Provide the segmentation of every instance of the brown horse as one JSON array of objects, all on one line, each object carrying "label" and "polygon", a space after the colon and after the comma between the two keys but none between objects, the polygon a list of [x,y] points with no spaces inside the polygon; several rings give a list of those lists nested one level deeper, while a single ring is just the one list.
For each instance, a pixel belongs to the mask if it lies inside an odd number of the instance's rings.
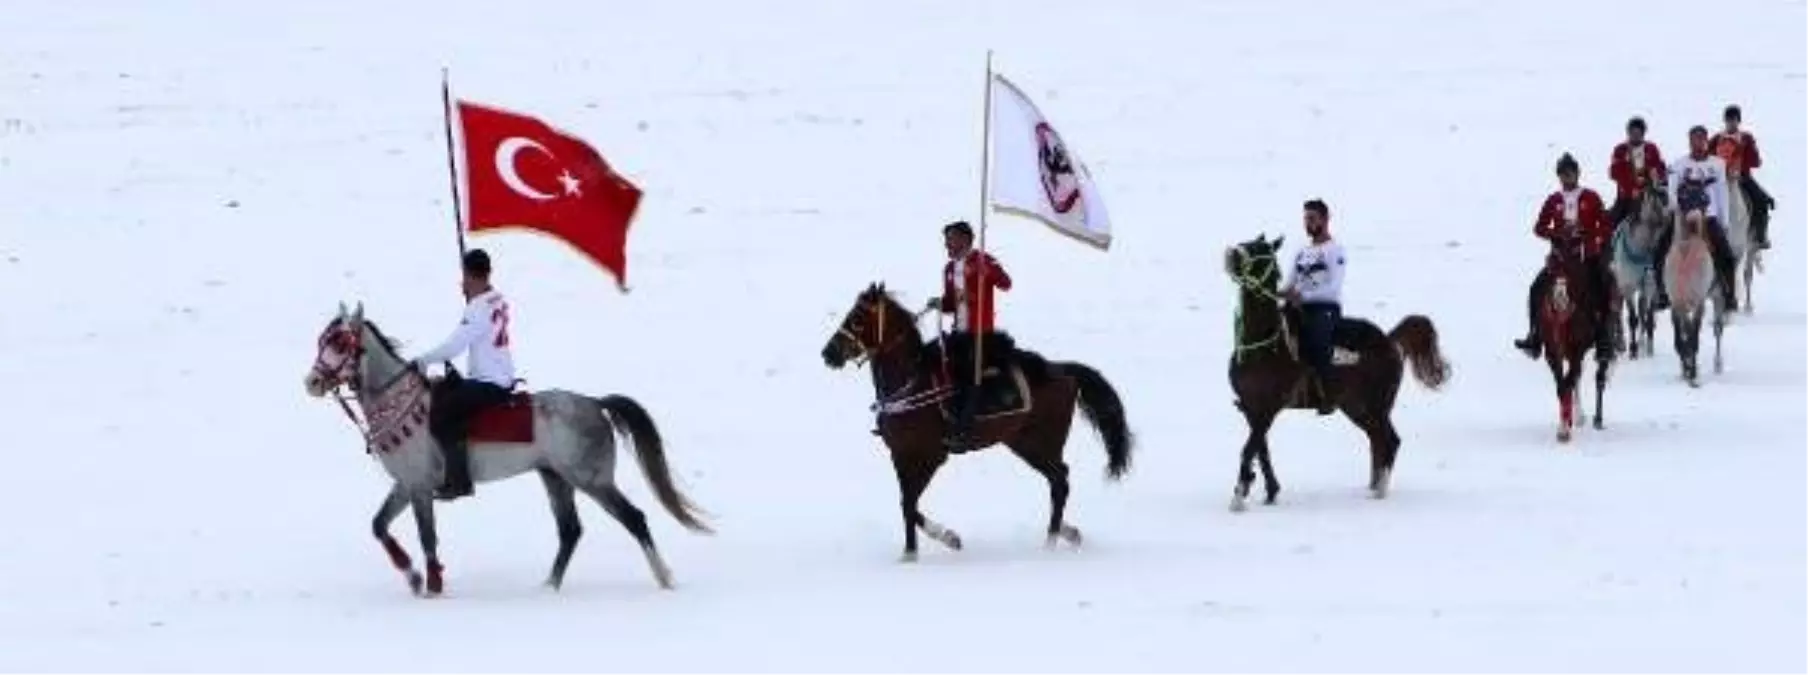
[{"label": "brown horse", "polygon": [[1546,270],[1551,279],[1538,306],[1539,331],[1543,355],[1553,377],[1559,402],[1559,418],[1558,441],[1567,443],[1571,438],[1578,407],[1575,394],[1583,368],[1582,358],[1592,350],[1596,361],[1595,379],[1596,389],[1593,424],[1596,429],[1603,429],[1602,406],[1610,363],[1616,355],[1610,345],[1604,345],[1599,332],[1609,328],[1596,315],[1595,287],[1589,283],[1589,272],[1570,246],[1558,246],[1546,258]]},{"label": "brown horse", "polygon": [[[937,344],[925,344],[915,322],[920,316],[907,311],[877,283],[863,290],[821,352],[825,365],[836,370],[851,362],[870,361],[878,401],[871,407],[879,416],[878,432],[889,449],[899,485],[904,531],[904,562],[917,559],[917,529],[953,550],[961,549],[959,534],[927,518],[918,508],[920,497],[952,451],[942,440],[953,417],[943,404],[949,396],[948,373]],[[1118,394],[1098,371],[1077,362],[1050,362],[1034,352],[1015,349],[1006,335],[996,334],[1005,354],[985,354],[986,376],[972,395],[981,397],[972,429],[973,445],[951,449],[956,455],[1003,444],[1047,480],[1051,496],[1046,544],[1051,547],[1060,539],[1077,546],[1081,541],[1081,531],[1063,520],[1069,485],[1064,451],[1076,406],[1100,435],[1108,457],[1107,477],[1119,481],[1129,467],[1133,439]]]},{"label": "brown horse", "polygon": [[[1282,410],[1316,408],[1322,391],[1310,384],[1316,379],[1297,353],[1299,317],[1296,311],[1282,309],[1278,286],[1282,274],[1275,258],[1285,237],[1269,242],[1264,235],[1226,250],[1226,271],[1240,289],[1236,342],[1229,368],[1229,380],[1250,431],[1242,450],[1231,511],[1244,511],[1255,476],[1250,463],[1259,460],[1266,491],[1265,504],[1273,504],[1280,489],[1271,462],[1266,434]],[[1342,318],[1333,334],[1333,366],[1339,369],[1335,405],[1368,436],[1371,461],[1369,488],[1374,499],[1385,498],[1400,441],[1390,418],[1406,361],[1411,363],[1413,375],[1421,384],[1435,391],[1448,379],[1449,369],[1439,350],[1436,330],[1430,318],[1409,314],[1388,334],[1364,319]]]}]

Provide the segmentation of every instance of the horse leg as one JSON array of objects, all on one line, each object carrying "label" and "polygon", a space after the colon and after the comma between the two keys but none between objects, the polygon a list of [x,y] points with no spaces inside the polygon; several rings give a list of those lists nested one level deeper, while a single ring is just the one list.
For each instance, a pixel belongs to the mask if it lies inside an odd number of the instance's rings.
[{"label": "horse leg", "polygon": [[388,533],[388,527],[410,503],[402,486],[398,483],[393,487],[377,510],[371,522],[372,533],[379,541],[394,567],[404,575],[412,593],[420,595],[424,581],[422,575],[413,568],[411,558],[396,540]]},{"label": "horse leg", "polygon": [[1570,437],[1569,421],[1571,409],[1569,405],[1570,397],[1569,379],[1564,372],[1564,355],[1546,350],[1546,360],[1555,384],[1555,390],[1559,406],[1559,418],[1558,441],[1567,442]]},{"label": "horse leg", "polygon": [[1271,461],[1270,448],[1265,439],[1257,451],[1257,462],[1263,479],[1265,492],[1264,505],[1273,505],[1276,501],[1280,487]]},{"label": "horse leg", "polygon": [[437,552],[438,538],[434,508],[434,499],[431,490],[427,488],[410,495],[411,507],[417,526],[419,542],[425,558],[426,576],[424,593],[425,597],[438,597],[443,591],[443,568]]},{"label": "horse leg", "polygon": [[614,483],[606,481],[599,485],[574,485],[594,500],[632,535],[641,549],[657,585],[662,589],[669,590],[673,588],[672,573],[657,549],[643,511],[631,503]]},{"label": "horse leg", "polygon": [[912,453],[893,451],[893,457],[900,488],[900,504],[905,536],[905,546],[900,562],[916,562],[918,555],[916,531],[919,527],[929,536],[953,550],[961,550],[962,542],[957,533],[930,520],[919,511],[919,500],[946,457],[945,453],[936,453],[933,459],[913,461]]},{"label": "horse leg", "polygon": [[1033,442],[1019,441],[1008,445],[1014,454],[1044,477],[1048,483],[1050,494],[1050,513],[1046,533],[1045,547],[1052,549],[1059,540],[1077,546],[1082,542],[1079,530],[1064,521],[1065,506],[1070,493],[1069,468],[1061,458],[1049,452],[1036,452]]},{"label": "horse leg", "polygon": [[545,585],[555,590],[560,589],[567,567],[582,533],[582,528],[574,498],[575,490],[571,484],[552,470],[543,468],[538,471],[545,489],[555,521],[559,540],[559,546]]},{"label": "horse leg", "polygon": [[[1238,476],[1230,507],[1233,512],[1240,512],[1246,509],[1246,504],[1255,476],[1252,464],[1259,452],[1264,452],[1266,448],[1265,435],[1275,419],[1277,411],[1261,411],[1253,410],[1249,403],[1245,403],[1244,415],[1248,426],[1248,437],[1240,455]],[[1280,490],[1278,484],[1271,482],[1268,487],[1272,492],[1268,503],[1272,503],[1272,495]]]},{"label": "horse leg", "polygon": [[1400,442],[1399,438],[1386,413],[1367,413],[1357,414],[1346,411],[1346,416],[1367,436],[1370,445],[1371,461],[1371,473],[1368,485],[1372,499],[1385,499],[1391,477],[1391,472]]},{"label": "horse leg", "polygon": [[[1717,375],[1722,373],[1724,365],[1721,347],[1721,340],[1726,321],[1726,311],[1723,305],[1716,303],[1712,329],[1715,343],[1714,360],[1714,371]],[[1751,305],[1747,304],[1744,309],[1749,313]]]},{"label": "horse leg", "polygon": [[1640,346],[1639,324],[1641,317],[1640,309],[1637,304],[1638,297],[1635,290],[1622,292],[1627,329],[1625,337],[1629,338],[1629,346],[1626,350],[1630,359],[1637,360]]},{"label": "horse leg", "polygon": [[1604,403],[1604,395],[1609,373],[1610,359],[1608,355],[1597,354],[1595,374],[1596,400],[1593,417],[1593,427],[1598,430],[1604,429],[1603,415]]}]

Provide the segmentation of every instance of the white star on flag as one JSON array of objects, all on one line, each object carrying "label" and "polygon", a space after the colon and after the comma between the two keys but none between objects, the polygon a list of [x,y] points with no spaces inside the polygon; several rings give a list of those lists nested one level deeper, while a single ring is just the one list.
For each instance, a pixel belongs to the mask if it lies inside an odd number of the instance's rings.
[{"label": "white star on flag", "polygon": [[991,144],[990,207],[999,213],[1012,213],[1039,220],[1057,231],[1103,250],[1109,248],[1112,236],[1108,215],[1088,169],[1024,92],[1002,75],[993,72],[989,89],[991,116],[987,142]]}]

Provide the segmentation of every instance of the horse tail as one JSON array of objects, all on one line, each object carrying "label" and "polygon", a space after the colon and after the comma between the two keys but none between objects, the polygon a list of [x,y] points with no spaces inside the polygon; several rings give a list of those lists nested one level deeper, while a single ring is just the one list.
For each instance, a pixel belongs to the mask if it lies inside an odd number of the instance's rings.
[{"label": "horse tail", "polygon": [[1421,384],[1434,391],[1438,390],[1449,377],[1449,365],[1439,350],[1437,331],[1433,323],[1428,317],[1415,314],[1404,317],[1388,336],[1409,361],[1413,375]]},{"label": "horse tail", "polygon": [[1078,386],[1077,405],[1083,415],[1099,434],[1108,455],[1107,475],[1114,480],[1119,479],[1128,471],[1134,439],[1128,427],[1125,411],[1117,392],[1101,373],[1087,365],[1076,362],[1059,363],[1060,370],[1074,379]]},{"label": "horse tail", "polygon": [[638,402],[626,396],[611,394],[596,401],[605,413],[625,428],[625,435],[630,436],[637,460],[644,476],[653,490],[660,504],[681,524],[692,531],[706,533],[714,532],[700,520],[703,512],[686,498],[675,485],[665,455],[662,439],[652,418]]}]

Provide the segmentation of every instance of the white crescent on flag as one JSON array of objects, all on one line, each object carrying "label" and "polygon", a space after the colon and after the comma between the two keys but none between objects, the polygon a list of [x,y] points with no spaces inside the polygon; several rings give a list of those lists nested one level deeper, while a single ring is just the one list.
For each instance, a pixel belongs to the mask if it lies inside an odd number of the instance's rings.
[{"label": "white crescent on flag", "polygon": [[1023,91],[1000,74],[992,74],[990,136],[992,160],[989,203],[996,212],[1013,213],[1041,221],[1057,231],[1101,249],[1108,249],[1111,241],[1110,220],[1087,167]]}]

